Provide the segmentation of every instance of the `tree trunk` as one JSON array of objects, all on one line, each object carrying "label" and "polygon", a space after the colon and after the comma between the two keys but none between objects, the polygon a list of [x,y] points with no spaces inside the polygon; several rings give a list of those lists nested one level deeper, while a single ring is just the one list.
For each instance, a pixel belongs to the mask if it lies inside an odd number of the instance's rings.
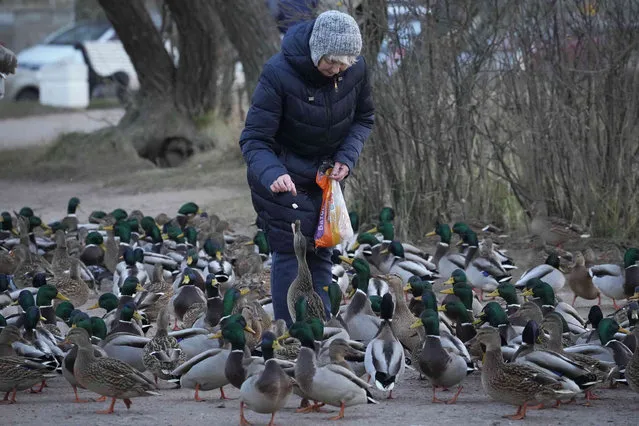
[{"label": "tree trunk", "polygon": [[387,0],[363,0],[360,12],[363,16],[362,30],[362,34],[364,45],[364,49],[363,53],[370,67],[375,63],[384,37],[388,31],[388,21]]},{"label": "tree trunk", "polygon": [[176,104],[183,109],[192,117],[199,117],[214,110],[216,98],[219,61],[223,49],[219,41],[221,24],[209,0],[165,0],[179,32],[179,66],[177,70],[176,97]]},{"label": "tree trunk", "polygon": [[140,84],[140,91],[142,95],[149,97],[172,98],[174,89],[175,73],[175,68],[168,53],[165,49],[162,40],[149,15],[142,0],[121,1],[109,0],[98,0],[118,35],[136,70]]},{"label": "tree trunk", "polygon": [[245,76],[245,84],[247,92],[252,93],[256,85],[264,63],[280,49],[280,39],[276,25],[264,1],[246,0],[236,0],[232,2],[225,0],[214,0],[213,3],[228,36],[238,52]]},{"label": "tree trunk", "polygon": [[[202,57],[199,65],[193,65],[194,54],[202,54],[202,49],[209,47],[209,38],[194,41],[193,37],[202,35],[200,15],[206,20],[208,6],[203,2],[171,2],[168,7],[176,11],[176,23],[184,29],[187,18],[194,24],[182,37],[192,43],[183,45],[181,54],[190,69],[177,70],[164,45],[161,35],[154,25],[142,0],[121,1],[113,0],[98,0],[118,35],[135,68],[140,84],[140,89],[133,103],[127,108],[127,112],[118,125],[118,131],[133,145],[140,156],[149,159],[159,166],[176,166],[197,151],[213,147],[213,142],[198,130],[191,114],[200,112],[214,100],[214,90],[209,85],[214,76],[200,76],[199,70],[213,71],[214,67],[208,64],[209,59]],[[202,81],[207,90],[200,90],[201,97],[197,100],[195,90]],[[212,52],[209,58],[216,53]]]}]

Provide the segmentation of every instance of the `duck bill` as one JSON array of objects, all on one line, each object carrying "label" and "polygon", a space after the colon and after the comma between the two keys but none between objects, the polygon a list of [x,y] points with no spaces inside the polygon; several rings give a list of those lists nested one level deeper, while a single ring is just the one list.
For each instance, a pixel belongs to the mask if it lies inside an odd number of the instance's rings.
[{"label": "duck bill", "polygon": [[344,262],[349,263],[347,264],[352,265],[354,259],[352,258],[347,257],[342,255],[340,255],[339,258],[341,260]]},{"label": "duck bill", "polygon": [[249,293],[250,291],[250,289],[248,288],[243,288],[238,291],[241,293],[239,294],[243,296]]},{"label": "duck bill", "polygon": [[498,297],[499,295],[499,294],[498,290],[494,290],[496,291],[491,292],[486,295],[488,297]]},{"label": "duck bill", "polygon": [[133,318],[139,321],[143,321],[143,318],[136,310],[133,314]]},{"label": "duck bill", "polygon": [[416,321],[411,324],[409,328],[412,329],[419,327],[423,325],[423,323],[421,319],[417,319]]},{"label": "duck bill", "polygon": [[322,289],[326,292],[328,292],[329,288],[328,286],[323,286]]},{"label": "duck bill", "polygon": [[409,292],[413,289],[412,288],[411,284],[406,284],[406,285],[403,289],[404,292]]},{"label": "duck bill", "polygon": [[522,293],[522,296],[533,296],[533,292],[532,289],[527,289],[529,288],[525,289]]},{"label": "duck bill", "polygon": [[446,306],[445,305],[441,305],[437,307],[437,311],[440,312],[447,312]]},{"label": "duck bill", "polygon": [[454,294],[454,292],[453,288],[446,288],[448,289],[441,290],[440,293],[441,294]]},{"label": "duck bill", "polygon": [[430,231],[432,232],[428,232],[425,236],[426,237],[431,237],[436,235],[436,231]]},{"label": "duck bill", "polygon": [[222,338],[222,332],[220,331],[216,333],[210,336],[209,335],[209,339],[215,340],[218,339]]},{"label": "duck bill", "polygon": [[628,330],[624,328],[620,327],[619,326],[618,332],[626,334],[630,334],[632,333]]},{"label": "duck bill", "polygon": [[59,293],[54,297],[57,299],[65,301],[70,301],[70,299],[69,298],[65,296],[60,293]]},{"label": "duck bill", "polygon": [[221,262],[222,260],[222,253],[219,251],[217,251],[215,255],[217,260]]},{"label": "duck bill", "polygon": [[254,330],[248,325],[247,324],[244,328],[244,330],[254,335],[257,334],[255,330]]},{"label": "duck bill", "polygon": [[289,332],[285,332],[285,333],[281,335],[281,336],[276,339],[278,340],[284,340],[290,337],[290,336]]},{"label": "duck bill", "polygon": [[374,234],[378,232],[378,228],[376,227],[374,227],[369,230],[365,232],[367,233],[372,233]]},{"label": "duck bill", "polygon": [[484,321],[483,318],[479,318],[475,320],[474,320],[472,324],[475,326],[483,324]]},{"label": "duck bill", "polygon": [[144,287],[142,287],[142,285],[138,283],[136,286],[136,291],[143,292],[141,291],[145,291]]},{"label": "duck bill", "polygon": [[87,310],[91,310],[98,309],[99,307],[99,303],[96,303],[88,308],[87,309]]},{"label": "duck bill", "polygon": [[360,243],[356,241],[352,244],[351,249],[353,250],[357,250],[358,247],[359,249]]},{"label": "duck bill", "polygon": [[243,243],[243,245],[248,246],[253,245],[255,244],[253,240],[252,240],[250,241],[249,241],[245,243]]},{"label": "duck bill", "polygon": [[443,284],[448,285],[453,285],[454,283],[455,282],[453,277],[450,277],[450,278],[443,283]]}]

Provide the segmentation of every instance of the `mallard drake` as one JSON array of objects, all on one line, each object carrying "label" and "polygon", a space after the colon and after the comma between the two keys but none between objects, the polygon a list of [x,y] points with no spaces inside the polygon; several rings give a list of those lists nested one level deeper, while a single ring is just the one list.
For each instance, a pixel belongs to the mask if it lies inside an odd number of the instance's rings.
[{"label": "mallard drake", "polygon": [[[556,352],[544,349],[539,349],[534,346],[539,338],[540,330],[539,326],[533,319],[525,326],[522,336],[522,344],[514,356],[513,362],[530,366],[541,370],[546,374],[554,377],[563,383],[565,389],[578,393],[582,391],[588,391],[600,382],[595,373],[589,369]],[[557,400],[557,407],[561,400]]]},{"label": "mallard drake", "polygon": [[255,335],[257,333],[247,323],[246,318],[242,315],[235,314],[223,320],[221,330],[221,334],[225,341],[230,342],[231,346],[231,352],[227,359],[224,369],[224,372],[230,384],[241,390],[242,383],[247,379],[247,370],[253,362],[260,360],[260,357],[251,357],[246,342],[245,332]]},{"label": "mallard drake", "polygon": [[326,322],[326,326],[331,327],[339,327],[343,328],[347,330],[347,327],[340,312],[340,304],[342,300],[343,296],[342,289],[337,283],[333,282],[327,286],[323,288],[328,294],[331,306],[331,314],[330,319]]},{"label": "mallard drake", "polygon": [[486,345],[486,350],[483,358],[481,374],[482,387],[490,397],[498,401],[518,406],[518,411],[513,416],[504,416],[516,421],[525,418],[528,405],[531,401],[537,401],[543,403],[573,396],[574,392],[565,390],[563,384],[558,380],[546,374],[539,370],[526,365],[511,363],[505,363],[501,351],[500,334],[494,327],[485,327],[478,330],[477,338],[480,343]]},{"label": "mallard drake", "polygon": [[351,338],[366,344],[375,337],[379,328],[381,321],[373,312],[370,301],[367,295],[368,284],[370,273],[368,262],[360,258],[348,258],[342,256],[342,260],[350,264],[358,272],[351,281],[357,285],[357,289],[346,309],[344,313],[343,318]]},{"label": "mallard drake", "polygon": [[[561,316],[556,313],[549,313],[543,320],[542,324],[542,329],[547,332],[549,336],[546,348],[564,356],[595,373],[599,383],[612,383],[619,375],[619,370],[615,364],[603,362],[589,355],[578,352],[583,345],[574,346],[564,349],[562,342],[563,322]],[[585,391],[586,400],[597,399],[592,390],[599,385],[596,385]],[[577,348],[576,352],[570,348]]]},{"label": "mallard drake", "polygon": [[79,222],[77,216],[76,212],[80,205],[80,201],[78,197],[73,197],[68,200],[67,206],[67,213],[65,217],[61,220],[61,224],[70,232],[74,232],[77,231]]},{"label": "mallard drake", "polygon": [[478,290],[480,299],[483,300],[483,291],[490,292],[495,290],[500,283],[508,281],[512,278],[503,268],[498,260],[492,254],[492,244],[486,239],[480,250],[476,234],[469,229],[463,234],[464,242],[468,244],[468,250],[466,254],[465,271],[469,281],[474,288]]},{"label": "mallard drake", "polygon": [[21,345],[16,345],[15,349],[22,355],[29,356],[30,349],[34,349],[45,356],[38,354],[38,358],[54,360],[57,366],[65,355],[63,353],[57,345],[58,341],[55,335],[50,332],[40,324],[40,321],[45,320],[41,315],[39,309],[35,304],[33,296],[30,292],[23,290],[20,296],[28,296],[19,298],[20,305],[24,311],[20,318],[19,322],[24,329],[23,338],[31,348],[26,348]]},{"label": "mallard drake", "polygon": [[[404,352],[402,345],[393,332],[391,325],[393,318],[393,312],[394,308],[392,295],[388,293],[382,297],[381,310],[381,324],[378,333],[368,344],[366,349],[364,362],[366,367],[366,371],[373,380],[377,388],[383,391],[390,391],[388,399],[392,399],[392,392],[396,383],[400,380],[404,372],[405,367]],[[396,297],[403,300],[401,293]]]},{"label": "mallard drake", "polygon": [[576,252],[574,265],[571,271],[567,276],[567,283],[574,295],[572,303],[573,307],[578,296],[587,300],[591,300],[598,299],[598,304],[601,304],[601,294],[599,289],[594,285],[592,276],[590,275],[589,270],[585,265],[585,255],[581,252]]},{"label": "mallard drake", "polygon": [[304,332],[297,335],[302,344],[299,356],[295,366],[295,380],[302,391],[310,399],[334,406],[340,406],[340,413],[331,419],[335,420],[343,418],[345,409],[348,406],[370,403],[376,403],[369,391],[370,385],[359,378],[349,370],[339,365],[330,364],[323,366],[318,366],[312,332],[307,324],[302,324]]},{"label": "mallard drake", "polygon": [[263,358],[265,362],[263,366],[255,364],[248,370],[246,379],[240,387],[240,425],[250,425],[244,416],[244,407],[256,412],[266,414],[271,414],[270,426],[274,426],[274,416],[286,403],[292,392],[295,383],[284,370],[274,357],[274,351],[280,346],[276,337],[272,332],[268,331],[262,335],[261,345]]},{"label": "mallard drake", "polygon": [[434,279],[439,277],[435,265],[415,255],[409,259],[410,254],[405,252],[401,242],[394,240],[389,243],[380,251],[380,255],[375,265],[382,274],[394,274],[400,276],[405,284],[411,276],[415,275],[430,279]]},{"label": "mallard drake", "polygon": [[149,277],[143,263],[144,259],[144,251],[140,248],[133,248],[129,246],[124,248],[123,261],[117,264],[113,279],[113,293],[119,296],[119,289],[128,277],[136,276],[141,285],[145,285]]},{"label": "mallard drake", "polygon": [[472,316],[477,316],[483,307],[482,303],[477,299],[470,284],[469,283],[465,272],[461,269],[456,269],[452,274],[448,280],[443,283],[446,285],[453,285],[452,289],[444,289],[439,293],[456,296],[462,302],[469,311]]},{"label": "mallard drake", "polygon": [[130,301],[119,307],[119,317],[111,324],[111,328],[108,334],[124,333],[140,336],[144,336],[144,332],[140,326],[136,321],[142,322],[142,317],[137,310],[135,303],[136,302]]},{"label": "mallard drake", "polygon": [[546,258],[545,263],[534,267],[525,271],[520,278],[515,284],[515,286],[520,288],[525,287],[527,281],[532,278],[538,278],[548,283],[557,292],[564,286],[566,279],[560,267],[560,261],[558,256],[554,252]]},{"label": "mallard drake", "polygon": [[111,358],[96,358],[87,331],[81,328],[73,328],[66,337],[68,341],[78,346],[78,353],[74,367],[74,375],[79,383],[87,389],[104,396],[113,398],[108,409],[99,413],[111,414],[117,399],[122,399],[128,409],[131,405],[130,398],[159,395],[153,382],[138,371],[122,361]]},{"label": "mallard drake", "polygon": [[97,231],[89,232],[85,240],[85,245],[80,255],[80,259],[86,266],[103,266],[105,257],[106,248],[104,244],[104,239],[101,233]]},{"label": "mallard drake", "polygon": [[618,367],[620,371],[623,371],[632,356],[632,352],[625,344],[620,341],[615,339],[615,333],[629,334],[631,332],[621,327],[613,318],[604,318],[598,323],[597,332],[599,336],[599,341],[594,341],[587,344],[575,345],[565,349],[565,351],[573,354],[578,353],[588,355],[607,363],[615,363]]},{"label": "mallard drake", "polygon": [[592,329],[588,331],[579,336],[575,342],[575,344],[581,344],[588,343],[599,340],[598,328],[599,324],[604,317],[603,313],[601,309],[598,305],[593,305],[590,309],[587,317],[588,319],[586,325],[590,324]]},{"label": "mallard drake", "polygon": [[[474,322],[474,325],[484,327],[489,326],[498,330],[501,340],[502,352],[505,360],[510,360],[519,346],[514,342],[521,334],[523,330],[523,326],[517,329],[512,325],[506,313],[500,305],[493,301],[486,304]],[[476,337],[474,340],[477,341]]]},{"label": "mallard drake", "polygon": [[190,268],[186,268],[181,282],[178,287],[174,291],[169,304],[176,319],[174,330],[178,330],[178,323],[186,324],[188,321],[191,325],[200,313],[205,309],[206,303],[206,298],[202,290],[191,283],[191,277],[195,275]]},{"label": "mallard drake", "polygon": [[[430,309],[425,309],[417,320],[410,327],[415,328],[423,326],[425,333],[424,339],[414,350],[413,358],[418,363],[420,372],[429,378],[432,384],[433,394],[432,402],[445,402],[450,405],[455,403],[462,389],[461,383],[470,370],[474,372],[474,368],[468,368],[472,363],[468,352],[461,341],[448,333],[440,333],[438,313]],[[439,400],[436,396],[436,387],[450,387],[460,385],[454,397],[448,401]]]},{"label": "mallard drake", "polygon": [[314,289],[312,276],[306,260],[306,250],[307,246],[306,237],[302,234],[300,221],[296,220],[292,225],[292,229],[294,234],[294,248],[298,264],[298,271],[296,277],[289,287],[287,294],[287,300],[289,313],[293,322],[295,322],[295,305],[298,299],[303,296],[307,299],[309,307],[309,317],[315,317],[323,320],[326,318],[325,307],[321,297]]},{"label": "mallard drake", "polygon": [[512,315],[520,308],[521,304],[520,299],[517,293],[515,286],[510,283],[500,283],[496,290],[486,295],[489,297],[500,297],[505,300],[506,306],[506,311],[508,315]]},{"label": "mallard drake", "polygon": [[112,327],[112,324],[116,321],[119,316],[117,309],[119,305],[119,298],[112,293],[104,293],[99,297],[97,302],[93,305],[86,309],[88,310],[92,310],[100,308],[104,309],[106,311],[102,318],[105,322],[109,331]]},{"label": "mallard drake", "polygon": [[[476,333],[473,323],[473,316],[471,311],[467,310],[464,304],[458,300],[446,300],[445,298],[440,306],[435,309],[439,312],[443,312],[446,318],[454,324],[455,334],[460,341],[466,342],[474,337]],[[444,318],[440,317],[440,321],[445,325],[447,329],[452,330],[452,327]]]},{"label": "mallard drake", "polygon": [[59,272],[55,274],[49,283],[57,288],[58,291],[63,294],[76,306],[81,306],[85,304],[89,297],[89,288],[86,283],[82,280],[80,273],[80,261],[76,259],[72,259],[71,267],[69,273]]},{"label": "mallard drake", "polygon": [[168,311],[166,307],[160,310],[156,326],[156,334],[144,347],[143,361],[145,366],[154,376],[156,384],[158,376],[165,381],[173,377],[169,374],[175,370],[178,366],[186,361],[186,353],[183,351],[175,337],[168,336],[167,329],[169,324]]},{"label": "mallard drake", "polygon": [[[26,390],[39,383],[43,383],[46,379],[56,377],[56,373],[50,374],[50,367],[36,361],[12,354],[0,357],[0,392],[6,392],[4,399],[11,404],[16,402],[16,395],[17,391]],[[0,346],[11,346],[12,343],[21,340],[20,332],[18,328],[14,326],[8,325],[0,332]],[[13,391],[12,400],[8,400],[9,393]]]},{"label": "mallard drake", "polygon": [[456,269],[464,269],[465,265],[465,257],[459,253],[449,253],[452,233],[448,224],[437,221],[435,225],[435,230],[427,234],[426,237],[429,237],[437,235],[441,238],[437,245],[433,261],[437,266],[440,276],[449,278]]},{"label": "mallard drake", "polygon": [[344,301],[346,296],[350,282],[350,278],[345,269],[341,264],[341,258],[340,260],[341,252],[335,248],[332,253],[331,259],[332,263],[332,282],[338,285],[343,295]]},{"label": "mallard drake", "polygon": [[[53,303],[53,299],[68,301],[69,299],[58,291],[54,286],[46,284],[40,287],[39,287],[36,296],[36,304],[40,310],[40,315],[45,318],[43,327],[56,336],[63,336],[60,330]],[[44,279],[44,274],[41,274],[39,278]],[[63,322],[59,324],[62,326]]]},{"label": "mallard drake", "polygon": [[622,299],[633,295],[635,287],[639,282],[639,249],[635,248],[630,248],[625,251],[624,257],[623,266],[614,264],[605,264],[592,266],[589,271],[593,284],[606,296],[612,298],[615,309],[619,309],[615,299]]},{"label": "mallard drake", "polygon": [[522,294],[525,296],[532,296],[534,302],[538,304],[545,315],[550,312],[556,312],[562,315],[569,327],[572,333],[579,335],[586,331],[585,326],[585,321],[572,306],[564,302],[557,302],[554,291],[549,284],[537,278],[531,278],[526,284],[526,288]]},{"label": "mallard drake", "polygon": [[206,304],[206,308],[198,317],[193,324],[193,327],[198,328],[205,328],[211,330],[218,325],[223,315],[224,307],[223,300],[220,294],[220,285],[216,280],[213,274],[209,274],[206,278],[205,283],[207,301]]}]

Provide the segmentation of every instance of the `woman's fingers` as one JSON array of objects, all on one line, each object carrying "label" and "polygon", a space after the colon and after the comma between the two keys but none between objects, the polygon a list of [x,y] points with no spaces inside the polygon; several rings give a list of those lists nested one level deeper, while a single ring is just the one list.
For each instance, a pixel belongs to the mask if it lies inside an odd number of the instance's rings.
[{"label": "woman's fingers", "polygon": [[291,192],[293,196],[296,196],[297,194],[295,185],[289,175],[286,174],[279,177],[272,183],[270,187],[271,191],[275,193],[282,192]]}]

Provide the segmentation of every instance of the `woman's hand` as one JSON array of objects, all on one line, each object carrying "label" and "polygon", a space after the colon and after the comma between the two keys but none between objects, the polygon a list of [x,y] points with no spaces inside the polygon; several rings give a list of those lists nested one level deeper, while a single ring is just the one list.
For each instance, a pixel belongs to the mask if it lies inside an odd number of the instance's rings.
[{"label": "woman's hand", "polygon": [[284,174],[277,178],[270,186],[270,190],[275,193],[286,192],[290,191],[293,196],[297,196],[296,188],[289,174]]},{"label": "woman's hand", "polygon": [[350,171],[348,166],[344,164],[339,162],[335,162],[330,176],[329,177],[337,181],[341,181],[348,175]]}]

